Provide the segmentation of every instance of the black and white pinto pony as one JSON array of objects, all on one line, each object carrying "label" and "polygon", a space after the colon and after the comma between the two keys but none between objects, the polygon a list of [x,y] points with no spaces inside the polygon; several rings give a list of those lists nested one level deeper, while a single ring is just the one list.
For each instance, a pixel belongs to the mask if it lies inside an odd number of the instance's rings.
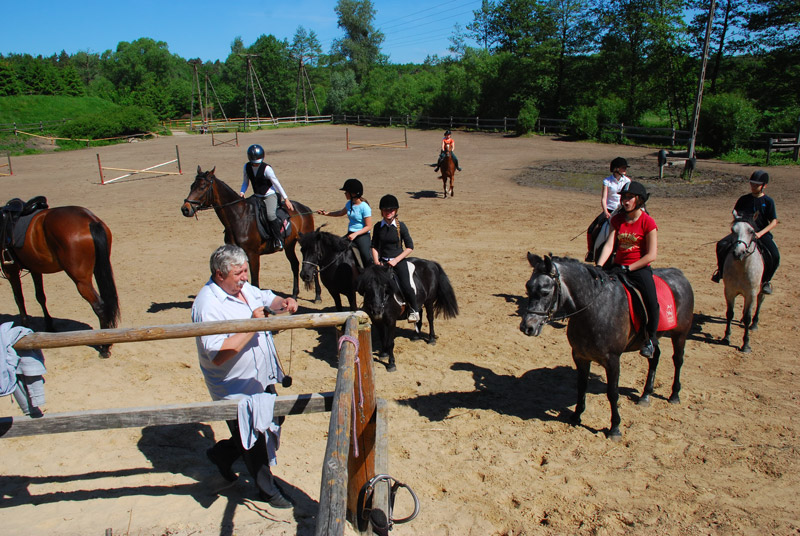
[{"label": "black and white pinto pony", "polygon": [[[528,260],[534,271],[526,285],[528,303],[522,314],[521,331],[529,336],[539,336],[544,325],[550,322],[568,319],[567,336],[578,373],[578,394],[576,407],[571,421],[579,425],[584,410],[591,363],[595,362],[606,369],[607,383],[607,395],[611,408],[611,425],[607,436],[613,439],[621,438],[618,404],[619,392],[620,359],[621,353],[639,350],[644,341],[644,334],[635,330],[631,320],[626,292],[621,283],[596,267],[582,263],[575,259],[548,256],[542,257],[528,253]],[[677,325],[669,331],[658,331],[657,337],[670,337],[673,347],[674,378],[669,403],[680,403],[680,373],[684,358],[685,343],[693,322],[694,295],[691,285],[680,270],[674,268],[654,269],[654,274],[663,279],[673,292]],[[661,351],[657,346],[649,365],[645,386],[639,401],[639,405],[649,405]]]},{"label": "black and white pinto pony", "polygon": [[[734,306],[737,296],[742,295],[744,299],[742,322],[744,329],[743,344],[740,350],[745,353],[751,352],[749,332],[757,329],[760,311],[764,296],[761,283],[764,270],[764,259],[757,243],[756,232],[751,220],[744,219],[735,214],[731,229],[736,241],[726,256],[723,266],[723,272],[724,292],[727,306],[726,315],[726,327],[722,342],[730,345],[731,325],[734,312]],[[756,303],[754,314],[752,307]]]},{"label": "black and white pinto pony", "polygon": [[324,225],[312,232],[301,234],[299,240],[303,260],[300,275],[308,290],[316,280],[317,275],[333,298],[337,312],[343,311],[341,295],[346,297],[351,311],[356,311],[356,280],[358,276],[358,264],[354,255],[358,254],[353,248],[350,240],[321,230]]},{"label": "black and white pinto pony", "polygon": [[[391,372],[396,370],[394,351],[394,343],[396,324],[397,320],[407,318],[408,312],[404,304],[399,285],[396,280],[393,268],[385,265],[374,265],[367,268],[359,278],[357,289],[364,297],[363,309],[370,317],[378,335],[380,346],[379,357],[388,358],[387,370]],[[414,265],[413,281],[416,291],[417,302],[420,308],[424,307],[429,327],[428,344],[435,345],[436,339],[434,324],[434,317],[440,315],[447,319],[456,317],[459,312],[456,296],[448,277],[442,267],[436,262],[419,258],[408,258],[408,262]],[[422,318],[415,324],[416,334],[414,338],[418,338],[422,325]]]}]

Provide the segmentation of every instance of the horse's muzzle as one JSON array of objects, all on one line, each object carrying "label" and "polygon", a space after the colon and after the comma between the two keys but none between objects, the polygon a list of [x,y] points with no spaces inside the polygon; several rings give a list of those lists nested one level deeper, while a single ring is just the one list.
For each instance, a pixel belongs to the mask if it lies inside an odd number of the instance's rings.
[{"label": "horse's muzzle", "polygon": [[520,326],[520,329],[525,335],[530,336],[540,336],[542,329],[544,323],[542,318],[539,318],[533,315],[527,315],[527,314],[523,316]]},{"label": "horse's muzzle", "polygon": [[190,217],[194,215],[195,211],[194,207],[190,204],[185,202],[182,206],[181,209],[182,214],[186,217]]}]

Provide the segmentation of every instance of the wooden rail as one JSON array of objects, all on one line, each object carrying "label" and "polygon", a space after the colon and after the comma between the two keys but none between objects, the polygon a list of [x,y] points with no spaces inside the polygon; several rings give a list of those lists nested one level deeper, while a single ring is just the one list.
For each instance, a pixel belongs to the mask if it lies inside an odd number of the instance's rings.
[{"label": "wooden rail", "polygon": [[[344,337],[340,340],[336,390],[332,392],[277,397],[274,411],[276,416],[331,411],[325,457],[323,461],[316,534],[338,536],[344,534],[345,523],[349,520],[357,531],[367,531],[368,527],[358,528],[357,509],[358,493],[376,473],[376,457],[382,472],[387,470],[387,453],[376,454],[376,445],[386,448],[385,410],[378,411],[373,378],[371,332],[368,316],[364,312],[347,313],[327,313],[161,326],[52,333],[32,333],[19,340],[14,346],[17,350],[85,345],[94,345],[193,337],[210,334],[261,331],[277,331],[285,329],[344,326]],[[119,428],[215,421],[235,418],[238,408],[238,400],[228,400],[152,407],[94,410],[49,415],[37,419],[10,417],[0,418],[0,438]],[[385,496],[377,495],[374,501],[386,511]],[[379,420],[381,428],[379,439],[377,427]]]}]

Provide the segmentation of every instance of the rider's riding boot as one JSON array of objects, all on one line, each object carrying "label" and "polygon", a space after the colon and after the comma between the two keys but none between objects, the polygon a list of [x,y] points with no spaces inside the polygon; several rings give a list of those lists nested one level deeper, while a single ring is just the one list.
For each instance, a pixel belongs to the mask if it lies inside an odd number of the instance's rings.
[{"label": "rider's riding boot", "polygon": [[767,295],[771,295],[773,291],[772,290],[771,282],[768,281],[762,284],[762,294]]},{"label": "rider's riding boot", "polygon": [[282,224],[280,220],[276,218],[276,219],[269,222],[271,228],[273,240],[273,248],[276,250],[283,250],[283,244],[281,238],[281,230]]},{"label": "rider's riding boot", "polygon": [[721,274],[720,270],[716,270],[713,275],[712,274],[711,280],[716,283],[719,283],[722,278],[722,274]]},{"label": "rider's riding boot", "polygon": [[640,350],[640,354],[648,359],[652,359],[655,351],[655,346],[652,339],[648,338],[646,342],[642,346]]}]

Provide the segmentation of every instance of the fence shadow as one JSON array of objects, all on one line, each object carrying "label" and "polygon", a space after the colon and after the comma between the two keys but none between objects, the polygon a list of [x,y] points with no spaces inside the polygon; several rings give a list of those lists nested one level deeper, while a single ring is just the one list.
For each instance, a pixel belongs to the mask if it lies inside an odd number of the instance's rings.
[{"label": "fence shadow", "polygon": [[[431,421],[440,421],[448,419],[452,410],[459,408],[494,411],[501,414],[518,417],[523,420],[558,421],[567,422],[572,413],[568,407],[576,404],[576,372],[574,368],[565,366],[533,369],[520,376],[495,374],[491,369],[464,362],[455,362],[450,370],[471,372],[475,386],[474,391],[434,393],[401,400],[397,403],[409,406]],[[606,393],[606,383],[601,376],[591,373],[587,393],[598,395]],[[633,399],[637,399],[637,392],[632,388],[620,386],[620,395]],[[600,431],[582,425],[595,433]]]}]

